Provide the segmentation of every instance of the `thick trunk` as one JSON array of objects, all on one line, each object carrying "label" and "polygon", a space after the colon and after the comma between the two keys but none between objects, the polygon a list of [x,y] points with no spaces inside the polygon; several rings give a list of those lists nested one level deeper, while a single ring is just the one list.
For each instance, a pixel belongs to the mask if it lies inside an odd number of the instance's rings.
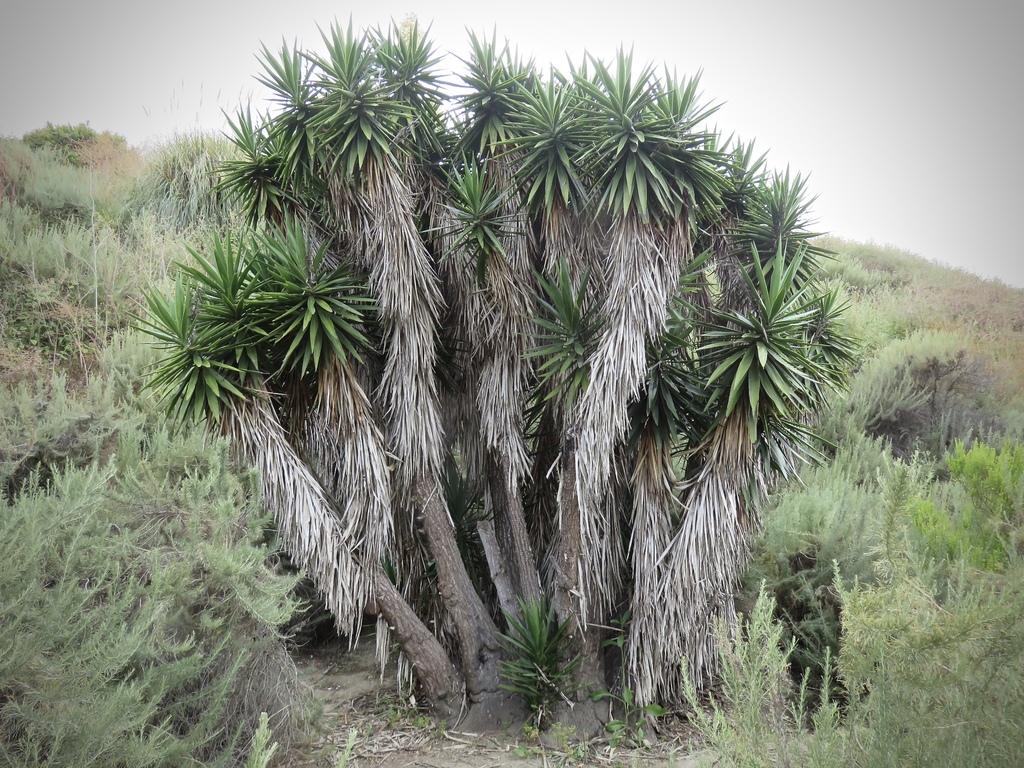
[{"label": "thick trunk", "polygon": [[574,675],[575,690],[571,704],[566,703],[556,712],[556,720],[564,725],[574,727],[579,738],[592,738],[598,735],[607,719],[606,707],[590,700],[590,694],[605,688],[601,629],[596,625],[587,623],[587,605],[580,597],[580,560],[582,549],[582,534],[576,469],[577,461],[575,438],[569,433],[563,441],[562,449],[559,500],[560,523],[558,544],[555,550],[552,585],[554,607],[559,623],[570,622],[567,629],[569,658],[579,656],[580,662]]},{"label": "thick trunk", "polygon": [[476,593],[462,560],[454,535],[453,527],[438,486],[421,476],[415,487],[416,504],[420,511],[420,518],[427,545],[434,558],[442,600],[455,628],[461,653],[467,693],[471,704],[499,691],[499,675],[500,647],[497,637],[497,630],[482,601]]},{"label": "thick trunk", "polygon": [[477,523],[477,529],[485,554],[488,566],[489,575],[497,593],[499,604],[506,612],[516,615],[518,606],[517,601],[518,592],[513,575],[499,545],[493,519],[484,519]]},{"label": "thick trunk", "polygon": [[605,682],[602,649],[603,636],[600,628],[592,624],[584,630],[577,632],[571,645],[570,656],[578,655],[581,661],[574,675],[575,689],[568,702],[563,701],[556,710],[554,719],[564,727],[572,729],[576,738],[587,740],[595,738],[604,732],[604,724],[610,720],[609,706],[605,701],[592,701],[591,695],[608,687]]},{"label": "thick trunk", "polygon": [[435,717],[453,722],[458,718],[464,705],[465,685],[462,677],[449,659],[445,650],[437,639],[419,618],[388,578],[380,566],[376,564],[372,571],[373,584],[377,608],[393,630],[397,641],[415,670],[417,678],[422,686]]},{"label": "thick trunk", "polygon": [[[509,574],[509,582],[516,595],[528,602],[539,602],[541,595],[540,580],[535,557],[530,541],[521,495],[513,482],[508,460],[489,449],[486,457],[488,486],[494,518],[496,540],[502,560],[502,569]],[[515,615],[519,615],[519,608],[515,598],[507,605],[499,588],[499,598],[505,611]]]},{"label": "thick trunk", "polygon": [[582,632],[586,619],[584,607],[579,599],[579,561],[581,545],[581,532],[580,513],[576,471],[576,448],[574,435],[567,434],[563,441],[558,506],[559,514],[558,539],[552,563],[552,600],[559,623],[570,621],[569,631],[570,637]]}]

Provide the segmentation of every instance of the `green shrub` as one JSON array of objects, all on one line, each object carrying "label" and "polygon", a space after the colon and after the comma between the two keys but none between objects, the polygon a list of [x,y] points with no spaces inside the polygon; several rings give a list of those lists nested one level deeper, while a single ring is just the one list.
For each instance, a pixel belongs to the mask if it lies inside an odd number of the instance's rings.
[{"label": "green shrub", "polygon": [[999,449],[977,442],[968,451],[962,442],[957,442],[952,456],[947,459],[951,480],[963,486],[976,507],[983,510],[991,517],[1001,517],[1007,520],[1024,516],[1024,485],[1021,481],[1024,474],[1024,445],[1006,442]]},{"label": "green shrub", "polygon": [[831,657],[825,669],[822,703],[811,717],[806,710],[806,679],[795,687],[788,667],[794,643],[784,641],[784,628],[772,618],[777,609],[769,593],[762,587],[748,617],[741,617],[742,627],[731,634],[724,625],[718,628],[722,704],[714,697],[705,704],[699,698],[684,662],[684,691],[692,712],[689,717],[714,757],[713,765],[734,768],[762,768],[768,765],[798,766],[824,766],[843,765],[844,745],[838,736],[839,710],[828,693],[831,682]]},{"label": "green shrub", "polygon": [[[141,285],[155,280],[163,266],[147,254],[128,249],[119,233],[104,220],[84,221],[52,210],[43,213],[31,206],[32,198],[22,188],[16,200],[0,201],[0,346],[6,343],[17,350],[32,350],[50,364],[46,368],[85,370],[114,332],[127,326],[140,303]],[[21,145],[34,163],[24,181],[28,186],[40,180],[40,167],[31,152]],[[0,143],[0,156],[5,147]]]},{"label": "green shrub", "polygon": [[913,505],[921,483],[911,467],[897,463],[887,485],[886,527],[879,552],[877,585],[842,589],[844,634],[838,668],[849,690],[861,693],[851,707],[850,732],[856,731],[856,764],[901,766],[962,765],[1016,766],[1024,736],[1024,696],[1018,682],[1024,670],[1024,572],[1018,563],[1000,575],[959,567],[952,568],[947,583],[936,585],[930,567],[905,546],[902,529],[905,512]]},{"label": "green shrub", "polygon": [[918,448],[926,449],[937,461],[956,439],[967,440],[999,425],[998,409],[991,395],[991,379],[982,363],[969,353],[969,345],[964,338],[953,334],[936,332],[918,332],[908,338],[891,341],[866,363],[853,379],[848,398],[833,418],[850,420],[842,429],[848,433],[859,431],[887,440],[896,456],[907,458]]},{"label": "green shrub", "polygon": [[79,124],[75,126],[68,124],[56,126],[48,122],[45,127],[26,133],[22,139],[31,149],[48,149],[64,162],[77,166],[89,165],[89,146],[102,142],[111,143],[122,147],[126,147],[126,140],[121,136],[107,132],[100,134],[86,124]]},{"label": "green shrub", "polygon": [[[776,619],[784,629],[786,641],[793,644],[791,661],[795,679],[807,678],[813,696],[824,684],[827,658],[838,655],[841,630],[841,602],[835,588],[836,566],[849,586],[856,580],[873,581],[873,556],[869,553],[875,542],[882,503],[875,477],[886,464],[886,451],[880,440],[863,437],[846,441],[829,464],[805,470],[799,483],[795,483],[777,493],[763,514],[765,528],[753,543],[751,564],[744,576],[741,608],[750,609],[759,589],[764,589],[771,598]],[[836,696],[842,696],[843,690],[835,689]]]},{"label": "green shrub", "polygon": [[[881,495],[884,500],[875,550],[875,580],[870,584],[836,577],[834,585],[842,604],[842,638],[836,673],[851,696],[843,711],[825,695],[817,708],[809,709],[806,685],[793,686],[787,667],[794,647],[777,621],[771,595],[762,588],[749,620],[736,635],[720,634],[724,703],[704,708],[691,685],[687,686],[693,722],[707,742],[718,766],[858,766],[869,768],[948,765],[1017,766],[1024,737],[1024,693],[1018,683],[1024,671],[1024,569],[1020,560],[1011,560],[1003,573],[988,573],[965,567],[950,568],[948,582],[937,586],[931,565],[912,548],[908,516],[919,500],[928,475],[920,465],[895,462],[884,476]],[[831,685],[831,663],[825,665],[825,693]]]},{"label": "green shrub", "polygon": [[821,271],[826,278],[839,281],[847,286],[851,290],[863,293],[869,293],[893,284],[892,275],[880,270],[870,270],[865,267],[862,261],[855,256],[844,253],[838,253],[835,259],[822,260]]},{"label": "green shrub", "polygon": [[971,566],[985,570],[1001,570],[1016,552],[1021,524],[1024,520],[1024,445],[1008,441],[999,448],[978,441],[968,451],[963,442],[957,442],[946,461],[949,472],[949,481],[963,490],[963,495],[944,494],[945,508],[940,509],[930,502],[920,502],[911,511],[911,520],[926,539],[928,551],[932,556],[949,560],[960,556]]},{"label": "green shrub", "polygon": [[242,765],[253,748],[266,750],[265,737],[257,738],[261,712],[268,712],[275,739],[285,745],[295,736],[307,709],[296,671],[275,628],[286,623],[294,608],[290,594],[296,578],[277,574],[272,551],[264,544],[266,519],[258,505],[256,478],[232,471],[226,445],[197,432],[170,433],[149,393],[137,396],[144,350],[128,342],[103,355],[105,378],[95,377],[80,397],[71,396],[58,375],[48,387],[21,387],[0,400],[2,477],[6,491],[0,503],[0,603],[5,607],[0,642],[0,764],[20,766],[122,765],[127,766]]}]

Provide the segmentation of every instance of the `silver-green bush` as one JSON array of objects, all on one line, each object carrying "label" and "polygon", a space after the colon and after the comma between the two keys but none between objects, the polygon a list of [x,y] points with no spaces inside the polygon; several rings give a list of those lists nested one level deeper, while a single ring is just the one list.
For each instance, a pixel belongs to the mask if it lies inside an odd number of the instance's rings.
[{"label": "silver-green bush", "polygon": [[263,711],[278,742],[287,743],[297,732],[307,705],[277,627],[288,621],[294,607],[290,594],[296,578],[277,573],[253,476],[235,472],[228,462],[226,445],[196,432],[171,433],[153,407],[148,393],[136,396],[141,349],[128,343],[106,355],[107,366],[79,398],[69,394],[60,376],[43,387],[20,387],[0,399],[0,587],[0,764],[20,766],[132,766],[241,765],[250,755]]}]

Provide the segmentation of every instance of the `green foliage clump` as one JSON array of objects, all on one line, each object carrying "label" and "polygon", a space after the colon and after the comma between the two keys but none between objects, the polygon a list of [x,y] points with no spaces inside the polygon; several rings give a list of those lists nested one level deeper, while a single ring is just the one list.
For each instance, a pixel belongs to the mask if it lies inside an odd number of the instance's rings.
[{"label": "green foliage clump", "polygon": [[[841,257],[823,261],[821,267],[822,274],[831,280],[836,280],[846,285],[850,290],[862,293],[871,293],[892,284],[892,276],[881,270],[867,268],[861,260],[854,255],[844,254]],[[829,247],[833,247],[831,243],[827,241]]]},{"label": "green foliage clump", "polygon": [[947,584],[936,584],[927,565],[905,543],[906,510],[913,504],[921,482],[911,466],[897,464],[887,483],[885,528],[877,562],[878,584],[843,591],[844,644],[839,659],[840,673],[849,690],[860,694],[853,705],[851,730],[861,731],[854,742],[858,765],[1016,765],[1023,734],[1024,698],[1017,683],[1024,670],[1024,572],[1017,561],[999,575],[962,568],[952,568]]},{"label": "green foliage clump", "polygon": [[0,602],[5,606],[0,642],[0,764],[19,766],[76,766],[90,764],[134,766],[237,765],[269,749],[267,734],[260,736],[261,712],[271,713],[268,726],[283,745],[294,736],[306,710],[295,671],[276,629],[292,615],[294,577],[279,576],[264,540],[266,519],[259,507],[255,477],[235,474],[227,459],[227,445],[196,432],[171,433],[148,395],[138,396],[140,354],[129,344],[107,355],[106,376],[91,383],[82,397],[71,396],[59,375],[46,387],[18,387],[0,402],[2,497],[0,501]]},{"label": "green foliage clump", "polygon": [[[165,239],[130,237],[116,225],[117,198],[112,180],[93,179],[90,171],[62,164],[46,151],[31,149],[21,142],[0,139],[0,179],[5,199],[0,199],[0,380],[14,384],[34,378],[40,370],[63,370],[79,378],[95,361],[97,351],[130,322],[141,298],[140,285],[152,283],[162,268],[151,252],[166,245]],[[131,249],[125,242],[135,240]]]},{"label": "green foliage clump", "polygon": [[[870,584],[874,575],[872,554],[881,505],[876,476],[887,463],[885,448],[881,441],[864,436],[844,442],[828,464],[808,469],[801,474],[801,482],[778,494],[765,512],[766,527],[754,543],[752,561],[743,579],[748,606],[761,588],[772,598],[775,619],[785,628],[786,641],[792,643],[791,662],[795,678],[802,679],[806,673],[812,694],[820,689],[827,673],[827,659],[838,655],[841,635],[841,601],[834,585],[837,570],[851,587],[855,579]],[[838,687],[833,692],[840,697],[844,692]]]},{"label": "green foliage clump", "polygon": [[[714,764],[734,768],[762,768],[767,765],[793,765],[822,766],[845,764],[838,760],[842,753],[835,742],[839,708],[830,699],[831,663],[826,665],[822,703],[809,722],[806,710],[806,676],[796,692],[790,677],[789,664],[794,641],[784,642],[784,627],[772,618],[777,608],[762,584],[752,610],[741,631],[731,634],[720,624],[718,631],[723,704],[711,697],[708,708],[701,701],[684,662],[684,692],[692,711],[691,720],[716,758]],[[808,727],[813,724],[815,735],[811,737]]]},{"label": "green foliage clump", "polygon": [[937,460],[955,440],[967,440],[999,425],[998,413],[992,397],[992,383],[983,363],[968,351],[970,345],[962,336],[943,332],[918,332],[907,338],[892,341],[867,362],[852,381],[848,398],[833,418],[841,427],[832,426],[840,435],[861,432],[886,439],[895,455],[906,458],[918,449],[925,449]]},{"label": "green foliage clump", "polygon": [[938,507],[930,500],[918,500],[910,509],[912,523],[925,539],[927,552],[933,557],[950,561],[959,557],[972,567],[990,571],[1002,571],[1015,551],[1024,509],[1024,446],[1007,441],[1000,448],[977,442],[969,450],[959,441],[947,460],[950,482],[964,492],[959,496],[950,495],[948,510]]},{"label": "green foliage clump", "polygon": [[1024,485],[1021,481],[1024,470],[1024,446],[1007,441],[999,448],[979,443],[967,450],[961,441],[956,444],[953,455],[947,460],[951,479],[964,487],[974,505],[994,517],[1001,517],[1007,520],[1020,517],[1024,510]]},{"label": "green foliage clump", "polygon": [[[874,554],[876,575],[872,583],[844,581],[838,573],[833,585],[842,603],[842,643],[838,659],[826,656],[822,695],[816,708],[809,708],[806,680],[794,690],[789,669],[794,646],[773,616],[776,612],[770,593],[762,589],[743,634],[719,636],[725,704],[703,709],[692,686],[687,686],[694,724],[707,740],[718,765],[739,766],[787,765],[792,766],[932,766],[936,765],[1017,766],[1024,732],[1024,696],[1018,684],[1024,669],[1024,571],[1019,560],[1011,558],[1002,573],[990,573],[967,567],[961,558],[940,585],[929,561],[918,554],[909,520],[928,474],[920,464],[896,462],[884,475],[881,488],[882,506]],[[833,661],[836,677],[850,694],[843,710],[827,696],[833,681]]]},{"label": "green foliage clump", "polygon": [[26,133],[23,137],[24,143],[33,149],[48,149],[64,162],[74,166],[87,166],[90,160],[89,147],[98,143],[107,143],[126,148],[126,141],[124,137],[108,132],[99,133],[86,124],[80,124],[73,126],[69,124],[57,125],[47,122],[45,127]]},{"label": "green foliage clump", "polygon": [[519,695],[533,716],[538,727],[546,727],[555,706],[573,692],[573,673],[579,664],[579,657],[567,659],[566,632],[568,621],[558,624],[553,607],[543,598],[535,603],[519,598],[521,616],[505,615],[510,632],[501,635],[501,640],[510,658],[500,663],[500,669],[503,680],[501,687]]}]

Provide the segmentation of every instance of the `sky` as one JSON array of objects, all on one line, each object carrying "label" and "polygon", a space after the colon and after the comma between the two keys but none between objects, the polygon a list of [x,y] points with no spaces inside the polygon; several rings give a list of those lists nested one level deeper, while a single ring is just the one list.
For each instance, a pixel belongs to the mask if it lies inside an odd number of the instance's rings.
[{"label": "sky", "polygon": [[505,38],[526,57],[565,68],[567,57],[578,63],[584,51],[609,59],[620,45],[633,49],[635,58],[690,75],[700,71],[705,101],[721,105],[714,120],[720,132],[754,140],[772,168],[802,173],[816,197],[814,229],[853,240],[895,246],[933,260],[1024,287],[1024,247],[1014,231],[1024,220],[1024,87],[1024,4],[1013,0],[859,0],[738,0],[626,3],[517,0],[503,4],[454,0],[379,0],[362,3],[316,0],[180,0],[176,2],[34,0],[0,12],[0,136],[18,136],[46,124],[83,123],[125,136],[132,145],[146,148],[185,132],[223,130],[224,114],[251,100],[260,105],[265,90],[255,79],[262,44],[278,50],[283,41],[321,51],[320,31],[336,20],[360,28],[380,27],[414,14],[429,30],[438,51],[465,57],[469,30]]}]

